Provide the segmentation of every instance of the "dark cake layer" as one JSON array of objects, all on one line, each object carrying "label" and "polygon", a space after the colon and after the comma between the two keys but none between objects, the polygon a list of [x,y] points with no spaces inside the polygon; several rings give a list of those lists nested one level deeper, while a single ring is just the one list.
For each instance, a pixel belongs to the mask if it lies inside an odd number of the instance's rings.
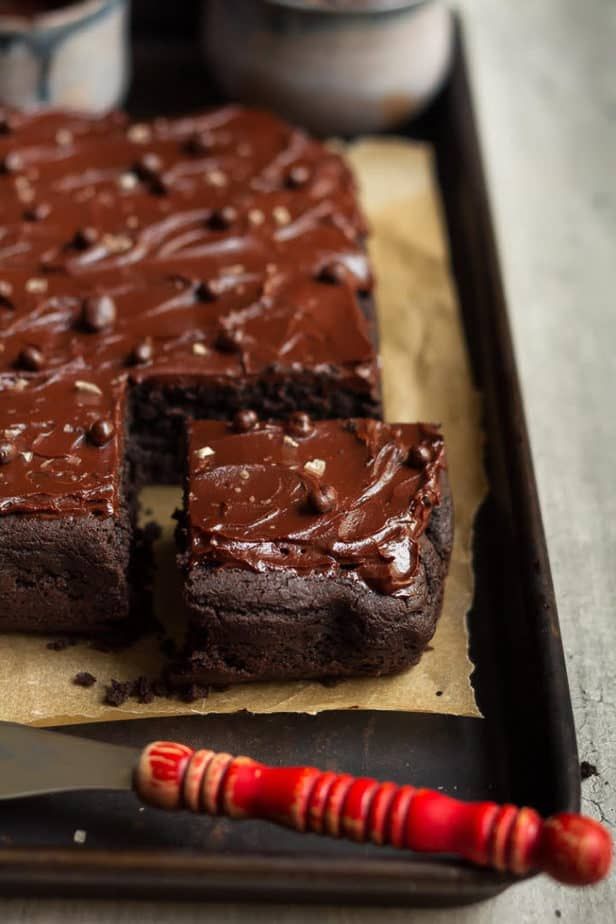
[{"label": "dark cake layer", "polygon": [[98,633],[130,617],[132,594],[129,583],[133,532],[128,510],[115,517],[100,518],[92,514],[75,517],[60,515],[45,519],[13,515],[0,518],[0,631],[82,632]]},{"label": "dark cake layer", "polygon": [[453,538],[453,516],[441,434],[431,425],[388,425],[369,420],[316,422],[297,414],[286,425],[260,424],[240,416],[235,431],[227,424],[202,421],[191,426],[185,512],[180,532],[184,548],[181,558],[186,572],[186,596],[192,624],[183,658],[173,675],[176,683],[327,677],[389,673],[415,663],[434,632],[442,602],[443,589]]}]

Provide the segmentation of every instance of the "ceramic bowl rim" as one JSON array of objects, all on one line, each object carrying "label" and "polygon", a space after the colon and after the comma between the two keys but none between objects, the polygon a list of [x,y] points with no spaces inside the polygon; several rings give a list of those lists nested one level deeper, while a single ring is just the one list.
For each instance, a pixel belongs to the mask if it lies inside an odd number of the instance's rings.
[{"label": "ceramic bowl rim", "polygon": [[331,6],[316,4],[312,5],[306,0],[260,0],[265,5],[283,7],[296,12],[308,15],[328,15],[341,17],[346,16],[360,17],[397,12],[410,11],[435,1],[433,0],[375,0],[371,3],[367,0],[366,6],[359,8],[348,7],[338,8]]}]

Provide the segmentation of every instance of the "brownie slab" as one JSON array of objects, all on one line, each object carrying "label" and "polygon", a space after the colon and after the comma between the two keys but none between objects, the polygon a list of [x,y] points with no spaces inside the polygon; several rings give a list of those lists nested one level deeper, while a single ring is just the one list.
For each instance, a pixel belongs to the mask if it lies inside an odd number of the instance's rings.
[{"label": "brownie slab", "polygon": [[49,631],[98,631],[129,616],[131,597],[129,582],[133,533],[131,502],[123,483],[124,419],[124,386],[97,375],[84,380],[76,376],[43,378],[0,375],[0,630]]},{"label": "brownie slab", "polygon": [[453,534],[453,518],[442,436],[433,425],[390,425],[371,420],[313,422],[306,414],[294,414],[286,424],[260,423],[245,413],[232,425],[212,421],[194,422],[190,429],[185,509],[179,532],[191,625],[182,660],[172,675],[177,684],[387,674],[415,663],[433,635],[441,606]]},{"label": "brownie slab", "polygon": [[[0,628],[90,631],[110,620],[125,620],[129,611],[131,557],[135,557],[134,491],[143,481],[178,481],[183,468],[185,420],[196,417],[230,418],[237,409],[255,407],[265,416],[279,416],[303,407],[317,416],[381,414],[371,273],[364,246],[366,231],[351,173],[341,157],[272,114],[231,106],[185,118],[132,123],[118,113],[99,119],[55,112],[27,114],[0,109],[0,390],[0,432],[7,463],[0,467]],[[89,435],[95,403],[114,433],[96,449]],[[76,383],[91,384],[77,400]]]},{"label": "brownie slab", "polygon": [[119,116],[88,120],[52,113],[32,115],[5,113],[0,142],[0,371],[18,369],[58,374],[78,367],[124,375],[132,386],[128,451],[138,480],[177,481],[183,468],[178,454],[185,419],[192,417],[228,418],[240,407],[255,407],[265,416],[279,416],[301,407],[320,417],[381,415],[375,312],[371,295],[373,282],[364,244],[367,231],[358,205],[353,176],[340,156],[271,114],[231,106],[186,118],[129,124]]}]

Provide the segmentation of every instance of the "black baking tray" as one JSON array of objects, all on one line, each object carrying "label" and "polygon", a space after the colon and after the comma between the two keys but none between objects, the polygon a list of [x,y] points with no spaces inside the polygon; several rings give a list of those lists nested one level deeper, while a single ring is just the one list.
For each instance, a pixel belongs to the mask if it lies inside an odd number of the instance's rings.
[{"label": "black baking tray", "polygon": [[[138,747],[155,738],[169,738],[251,756],[275,764],[308,764],[436,788],[465,799],[490,799],[531,805],[544,814],[579,809],[580,781],[574,727],[550,571],[482,166],[459,22],[454,65],[444,91],[408,133],[434,144],[456,281],[475,381],[484,396],[487,468],[491,492],[478,517],[475,548],[476,594],[470,618],[471,653],[476,665],[473,681],[484,720],[434,715],[357,711],[324,713],[317,716],[287,714],[186,717],[76,726],[74,734]],[[237,823],[141,808],[132,794],[99,793],[41,797],[3,806],[0,824],[0,893],[194,899],[264,900],[407,905],[463,904],[493,896],[515,880],[452,858],[432,858],[292,833],[258,821]],[[137,114],[194,109],[206,103],[206,82],[196,49],[179,35],[164,42],[141,37],[135,44],[135,75],[129,106]],[[72,844],[76,828],[88,830],[85,846]]]}]

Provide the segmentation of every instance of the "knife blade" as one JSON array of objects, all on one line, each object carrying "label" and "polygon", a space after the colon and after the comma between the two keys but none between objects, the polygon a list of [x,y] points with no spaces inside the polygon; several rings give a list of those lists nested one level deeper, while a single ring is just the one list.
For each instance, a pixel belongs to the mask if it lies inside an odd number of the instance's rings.
[{"label": "knife blade", "polygon": [[132,790],[133,772],[139,758],[140,751],[132,748],[107,744],[87,739],[12,723],[0,722],[0,800],[13,799],[49,793],[82,790]]}]

